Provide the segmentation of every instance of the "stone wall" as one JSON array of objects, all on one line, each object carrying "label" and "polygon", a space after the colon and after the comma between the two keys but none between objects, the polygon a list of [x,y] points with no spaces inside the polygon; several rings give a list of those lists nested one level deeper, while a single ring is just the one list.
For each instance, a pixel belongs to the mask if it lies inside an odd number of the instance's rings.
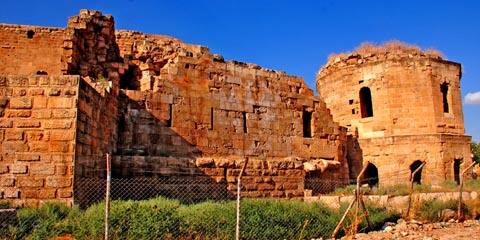
[{"label": "stone wall", "polygon": [[51,200],[61,201],[70,204],[72,203],[73,175],[76,129],[76,119],[77,115],[76,104],[78,97],[78,76],[13,75],[0,75],[0,199],[8,200],[14,205],[37,205],[40,201]]},{"label": "stone wall", "polygon": [[32,26],[16,25],[0,24],[0,63],[0,74],[42,74],[57,75],[61,73],[62,67],[60,63],[63,50],[64,29],[60,28],[55,28]]}]

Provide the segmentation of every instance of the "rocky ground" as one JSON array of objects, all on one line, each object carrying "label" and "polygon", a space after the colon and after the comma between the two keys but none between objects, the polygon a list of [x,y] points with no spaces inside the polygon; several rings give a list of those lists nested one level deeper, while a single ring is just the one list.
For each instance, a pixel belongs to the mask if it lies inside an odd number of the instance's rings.
[{"label": "rocky ground", "polygon": [[407,221],[401,219],[396,223],[386,223],[381,231],[357,234],[354,236],[345,237],[341,239],[375,240],[386,239],[400,239],[423,240],[448,240],[453,239],[457,240],[468,239],[480,239],[480,220],[467,220],[463,222],[459,222],[452,220],[440,223],[423,223],[415,220]]}]

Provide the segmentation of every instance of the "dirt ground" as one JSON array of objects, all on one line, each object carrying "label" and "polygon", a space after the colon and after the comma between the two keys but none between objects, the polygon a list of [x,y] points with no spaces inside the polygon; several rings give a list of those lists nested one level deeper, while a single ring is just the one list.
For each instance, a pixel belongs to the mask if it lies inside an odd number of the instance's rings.
[{"label": "dirt ground", "polygon": [[384,226],[384,230],[375,232],[371,232],[367,234],[364,233],[342,238],[343,239],[375,240],[386,239],[400,239],[423,240],[447,240],[480,239],[480,220],[468,220],[458,223],[454,221],[439,223],[424,223],[413,220],[408,222],[402,220],[395,224],[391,223]]}]

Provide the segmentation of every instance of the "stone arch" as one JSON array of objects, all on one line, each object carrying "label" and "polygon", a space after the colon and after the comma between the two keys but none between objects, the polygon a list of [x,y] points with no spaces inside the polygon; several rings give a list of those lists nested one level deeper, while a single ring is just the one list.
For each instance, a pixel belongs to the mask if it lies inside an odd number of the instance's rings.
[{"label": "stone arch", "polygon": [[373,117],[373,110],[372,97],[370,88],[366,87],[362,87],[364,88],[361,88],[359,94],[360,104],[361,116],[362,118]]},{"label": "stone arch", "polygon": [[[423,164],[423,162],[419,160],[415,160],[410,166],[411,174],[413,174],[413,172]],[[420,169],[413,177],[412,175],[413,182],[417,184],[421,184],[421,177],[423,169]]]},{"label": "stone arch", "polygon": [[363,183],[367,183],[370,188],[377,187],[379,183],[378,169],[373,163],[369,163],[364,175],[364,179]]}]

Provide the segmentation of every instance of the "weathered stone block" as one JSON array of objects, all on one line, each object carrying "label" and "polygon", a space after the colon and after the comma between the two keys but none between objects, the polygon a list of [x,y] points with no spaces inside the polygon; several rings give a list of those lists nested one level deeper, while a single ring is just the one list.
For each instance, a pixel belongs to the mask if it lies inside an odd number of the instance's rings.
[{"label": "weathered stone block", "polygon": [[12,188],[6,188],[8,189],[4,189],[3,192],[4,198],[9,199],[18,199],[20,197],[20,193],[19,190]]},{"label": "weathered stone block", "polygon": [[40,161],[40,154],[34,153],[17,153],[15,156],[17,161]]},{"label": "weathered stone block", "polygon": [[54,109],[52,112],[52,117],[55,118],[75,118],[76,114],[76,109]]},{"label": "weathered stone block", "polygon": [[63,188],[72,186],[72,179],[69,177],[47,177],[46,182],[46,187]]},{"label": "weathered stone block", "polygon": [[54,199],[56,195],[56,190],[52,189],[34,189],[32,190],[28,189],[26,190],[22,190],[22,192],[21,193],[24,198],[43,199]]},{"label": "weathered stone block", "polygon": [[0,119],[0,128],[12,128],[13,126],[13,121],[9,119]]},{"label": "weathered stone block", "polygon": [[30,110],[21,110],[7,109],[5,112],[5,116],[8,118],[26,118],[31,116],[32,115],[32,111]]},{"label": "weathered stone block", "polygon": [[50,133],[50,140],[53,141],[69,141],[74,140],[75,136],[75,132],[70,130],[51,130]]},{"label": "weathered stone block", "polygon": [[4,138],[6,141],[10,141],[23,140],[24,138],[24,131],[22,130],[11,129],[7,129],[4,134]]},{"label": "weathered stone block", "polygon": [[44,185],[44,179],[37,179],[30,177],[22,177],[17,180],[18,183],[17,184],[18,187],[43,187]]},{"label": "weathered stone block", "polygon": [[[55,174],[55,166],[50,164],[31,164],[30,167],[30,174],[33,175],[51,175]],[[48,183],[48,180],[47,181]]]},{"label": "weathered stone block", "polygon": [[44,124],[44,128],[47,129],[70,129],[72,126],[72,120],[52,120],[48,121],[45,121]]},{"label": "weathered stone block", "polygon": [[55,108],[60,109],[68,109],[74,107],[74,98],[55,97],[50,97],[52,98],[48,98],[48,102],[47,104],[48,108],[55,109]]},{"label": "weathered stone block", "polygon": [[1,178],[0,182],[0,186],[5,187],[14,187],[15,185],[15,178],[11,177],[1,177],[0,180]]},{"label": "weathered stone block", "polygon": [[36,120],[18,120],[17,122],[16,120],[15,126],[18,128],[39,128],[41,126],[40,121]]},{"label": "weathered stone block", "polygon": [[10,101],[9,107],[12,109],[31,109],[33,105],[32,103],[32,99],[31,98],[23,97],[21,98],[11,98]]}]

